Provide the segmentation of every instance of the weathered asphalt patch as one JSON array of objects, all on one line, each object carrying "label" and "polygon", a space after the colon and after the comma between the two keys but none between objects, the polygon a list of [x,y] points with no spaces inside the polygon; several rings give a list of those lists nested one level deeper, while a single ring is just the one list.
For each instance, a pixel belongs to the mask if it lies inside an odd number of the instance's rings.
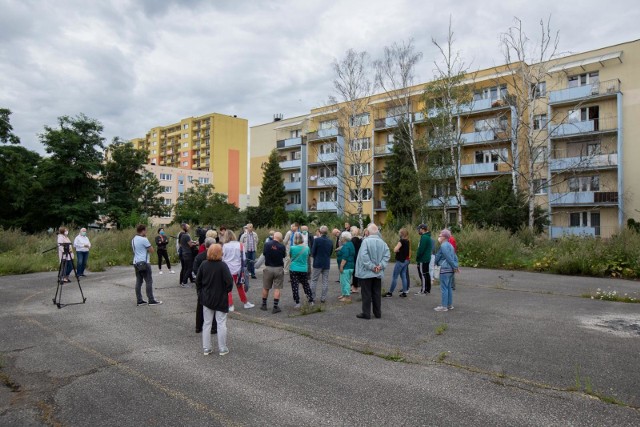
[{"label": "weathered asphalt patch", "polygon": [[578,317],[581,323],[585,328],[613,334],[617,336],[628,338],[640,338],[640,316],[615,314],[615,315],[584,316]]}]

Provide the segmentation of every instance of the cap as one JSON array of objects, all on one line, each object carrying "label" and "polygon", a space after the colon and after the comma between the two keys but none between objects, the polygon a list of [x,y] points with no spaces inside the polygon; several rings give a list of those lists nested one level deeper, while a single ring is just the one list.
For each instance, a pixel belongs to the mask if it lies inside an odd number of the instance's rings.
[{"label": "cap", "polygon": [[418,228],[419,229],[423,229],[427,230],[428,228],[427,224],[425,224],[423,223],[419,225]]}]

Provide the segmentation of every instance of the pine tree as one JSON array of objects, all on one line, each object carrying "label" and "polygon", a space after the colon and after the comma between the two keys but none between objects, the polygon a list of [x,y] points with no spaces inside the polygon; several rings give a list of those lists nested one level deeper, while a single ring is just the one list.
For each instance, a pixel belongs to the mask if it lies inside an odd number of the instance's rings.
[{"label": "pine tree", "polygon": [[259,206],[264,214],[269,217],[268,224],[273,224],[273,215],[277,208],[284,208],[286,201],[286,195],[282,173],[282,169],[279,165],[279,158],[275,148],[270,154],[268,162],[262,166],[263,174],[262,185],[259,200]]},{"label": "pine tree", "polygon": [[418,210],[420,206],[420,195],[417,189],[417,174],[411,163],[406,160],[411,156],[408,131],[406,126],[398,126],[394,134],[394,139],[395,143],[392,148],[392,155],[387,161],[385,168],[386,180],[383,186],[384,193],[387,204],[387,209],[393,213],[396,224],[400,226],[411,222],[413,212]]}]

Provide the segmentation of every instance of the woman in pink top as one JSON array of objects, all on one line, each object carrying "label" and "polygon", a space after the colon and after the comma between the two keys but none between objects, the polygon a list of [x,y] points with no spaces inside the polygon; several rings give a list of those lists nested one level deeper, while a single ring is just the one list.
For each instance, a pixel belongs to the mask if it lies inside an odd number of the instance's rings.
[{"label": "woman in pink top", "polygon": [[[59,261],[65,260],[69,262],[64,262],[63,269],[60,273],[63,277],[63,282],[70,282],[69,275],[73,267],[72,261],[74,258],[72,243],[68,236],[68,229],[65,227],[60,227],[59,232],[57,237],[58,249]],[[65,246],[68,247],[69,253],[64,255],[64,250]]]},{"label": "woman in pink top", "polygon": [[[237,290],[240,298],[246,309],[255,307],[254,305],[248,301],[244,288],[244,283],[240,283],[244,275],[242,270],[245,254],[243,253],[244,249],[241,244],[237,240],[235,235],[232,230],[226,230],[224,236],[223,255],[222,260],[227,266],[232,275]],[[229,313],[234,311],[232,292],[229,292],[228,297]]]}]

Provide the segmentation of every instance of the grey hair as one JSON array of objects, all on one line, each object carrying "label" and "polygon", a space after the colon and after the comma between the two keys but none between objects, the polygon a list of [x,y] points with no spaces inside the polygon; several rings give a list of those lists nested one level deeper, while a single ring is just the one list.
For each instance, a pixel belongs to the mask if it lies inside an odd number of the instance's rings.
[{"label": "grey hair", "polygon": [[358,236],[359,232],[359,228],[356,226],[352,226],[350,229],[352,236]]},{"label": "grey hair", "polygon": [[205,248],[209,248],[212,244],[216,243],[216,242],[215,238],[211,237],[207,237],[204,241]]},{"label": "grey hair", "polygon": [[323,235],[327,235],[328,233],[328,227],[326,225],[322,225],[320,228],[320,233]]},{"label": "grey hair", "polygon": [[350,232],[346,231],[342,233],[340,239],[346,242],[351,241],[352,239],[352,235]]},{"label": "grey hair", "polygon": [[375,223],[371,223],[367,226],[367,230],[368,230],[370,234],[377,234],[379,233],[379,229],[377,225]]}]

